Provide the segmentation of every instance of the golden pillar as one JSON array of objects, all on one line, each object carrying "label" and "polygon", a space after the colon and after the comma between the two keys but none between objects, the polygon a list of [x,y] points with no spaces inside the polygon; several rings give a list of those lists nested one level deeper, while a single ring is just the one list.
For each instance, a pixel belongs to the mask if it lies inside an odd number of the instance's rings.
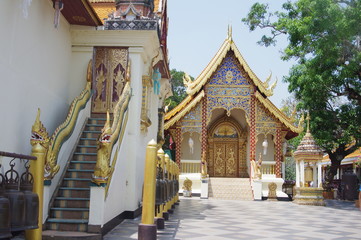
[{"label": "golden pillar", "polygon": [[[163,178],[164,172],[164,151],[160,148],[157,153],[158,166],[159,168],[162,172],[161,177],[159,178],[163,179],[164,177]],[[157,216],[155,217],[160,218],[161,218],[163,213],[164,204],[161,204],[159,207],[158,211],[157,212]],[[162,187],[161,185],[160,187]]]},{"label": "golden pillar", "polygon": [[30,171],[33,176],[34,180],[33,187],[33,192],[37,194],[39,198],[38,227],[37,229],[27,230],[25,231],[26,239],[29,240],[41,240],[42,238],[43,211],[43,204],[44,182],[44,173],[45,161],[48,149],[49,143],[48,133],[43,125],[40,120],[40,109],[38,109],[37,117],[32,127],[32,133],[38,133],[42,135],[42,139],[32,138],[30,142],[32,146],[32,151],[31,155],[38,158],[36,160],[31,162],[30,167]]},{"label": "golden pillar", "polygon": [[33,191],[34,193],[38,194],[39,200],[39,206],[38,229],[26,230],[26,239],[33,240],[41,240],[42,238],[42,234],[43,212],[43,203],[44,181],[44,169],[46,153],[46,149],[44,152],[44,148],[38,144],[32,148],[32,154],[30,155],[37,157],[37,160],[31,162],[30,167],[30,171],[34,178]]},{"label": "golden pillar", "polygon": [[[166,171],[167,169],[166,174],[166,178],[168,181],[172,180],[170,178],[170,158],[168,154],[165,154],[165,159]],[[170,209],[169,205],[169,201],[167,201],[165,205],[164,213],[165,212],[166,212]],[[168,190],[170,189],[169,187]]]},{"label": "golden pillar", "polygon": [[146,151],[145,167],[144,176],[143,198],[142,221],[141,219],[142,224],[154,224],[155,202],[156,180],[157,149],[157,145],[155,141],[151,140],[148,144]]}]

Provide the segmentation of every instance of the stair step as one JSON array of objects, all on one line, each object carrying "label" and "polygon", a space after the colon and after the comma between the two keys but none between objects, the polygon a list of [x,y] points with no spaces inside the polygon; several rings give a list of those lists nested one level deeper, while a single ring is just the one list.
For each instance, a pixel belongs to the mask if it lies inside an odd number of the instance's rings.
[{"label": "stair step", "polygon": [[86,124],[87,127],[102,127],[105,125],[103,124],[93,124],[89,123],[91,124]]},{"label": "stair step", "polygon": [[94,172],[94,170],[92,169],[69,169],[66,171],[73,172]]},{"label": "stair step", "polygon": [[86,224],[88,223],[88,219],[64,219],[52,218],[48,218],[47,222],[52,223],[65,223],[82,224]]},{"label": "stair step", "polygon": [[74,187],[61,187],[58,189],[63,190],[70,190],[85,191],[90,191],[90,188],[86,188]]},{"label": "stair step", "polygon": [[84,130],[83,133],[101,133],[101,130],[97,131],[98,130]]},{"label": "stair step", "polygon": [[91,199],[89,198],[79,198],[65,197],[57,197],[54,199],[59,200],[64,200],[79,201],[88,201]]},{"label": "stair step", "polygon": [[108,120],[105,118],[87,118],[90,120]]},{"label": "stair step", "polygon": [[84,155],[95,156],[98,154],[96,153],[85,153],[75,152],[74,155]]},{"label": "stair step", "polygon": [[253,200],[253,193],[249,179],[250,178],[211,178],[209,182],[209,197],[215,199],[236,200]]},{"label": "stair step", "polygon": [[85,138],[80,138],[80,140],[84,140],[95,141],[98,139],[96,138],[89,138],[83,137]]},{"label": "stair step", "polygon": [[74,164],[96,164],[96,161],[85,161],[87,160],[82,161],[72,160],[71,163]]},{"label": "stair step", "polygon": [[81,148],[97,148],[97,146],[95,145],[79,145],[76,147]]},{"label": "stair step", "polygon": [[90,183],[91,179],[87,178],[64,178],[65,181],[89,181]]},{"label": "stair step", "polygon": [[89,211],[89,208],[64,208],[58,207],[55,207],[51,208],[51,210],[64,211]]}]

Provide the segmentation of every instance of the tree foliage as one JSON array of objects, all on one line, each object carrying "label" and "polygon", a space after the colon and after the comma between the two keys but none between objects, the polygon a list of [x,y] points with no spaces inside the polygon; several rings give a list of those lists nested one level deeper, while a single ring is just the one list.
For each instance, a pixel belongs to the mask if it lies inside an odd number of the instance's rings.
[{"label": "tree foliage", "polygon": [[[186,88],[183,83],[183,76],[186,74],[182,71],[177,71],[176,69],[172,69],[171,72],[171,82],[173,94],[173,96],[169,97],[166,101],[165,105],[169,105],[168,110],[168,111],[172,109],[178,105],[187,95],[186,92]],[[193,80],[192,76],[191,79]]]},{"label": "tree foliage", "polygon": [[289,83],[289,91],[295,94],[296,99],[300,101],[299,106],[303,109],[309,111],[311,118],[311,130],[317,142],[329,155],[331,162],[331,167],[326,179],[331,182],[343,158],[361,146],[361,15],[361,0],[298,0],[296,1],[288,1],[283,4],[282,11],[270,12],[267,4],[255,3],[246,17],[241,20],[253,31],[259,28],[268,30],[258,43],[265,46],[275,45],[277,41],[277,36],[286,34],[288,38],[288,45],[283,51],[282,60],[296,59],[297,63],[290,70],[289,75],[283,79]]}]

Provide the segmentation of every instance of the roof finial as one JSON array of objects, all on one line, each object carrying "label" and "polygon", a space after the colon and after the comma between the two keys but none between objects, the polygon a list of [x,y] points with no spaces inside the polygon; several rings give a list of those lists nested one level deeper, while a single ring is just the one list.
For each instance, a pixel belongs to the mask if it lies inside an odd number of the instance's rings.
[{"label": "roof finial", "polygon": [[231,40],[232,38],[232,26],[230,23],[228,26],[228,39]]},{"label": "roof finial", "polygon": [[308,111],[306,119],[307,121],[307,133],[310,133],[310,126],[309,128],[310,124],[310,115]]}]

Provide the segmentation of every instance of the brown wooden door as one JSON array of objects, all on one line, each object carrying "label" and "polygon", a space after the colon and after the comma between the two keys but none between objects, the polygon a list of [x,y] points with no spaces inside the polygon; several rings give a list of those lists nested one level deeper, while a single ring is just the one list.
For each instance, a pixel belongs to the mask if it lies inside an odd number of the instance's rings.
[{"label": "brown wooden door", "polygon": [[128,49],[126,48],[95,47],[94,50],[93,80],[92,87],[94,91],[93,95],[92,104],[92,112],[97,113],[104,113],[108,110],[111,114],[113,111],[113,109],[117,103],[121,95],[126,82],[126,73],[128,66]]},{"label": "brown wooden door", "polygon": [[213,152],[214,151],[213,155],[214,159],[213,158],[214,168],[214,177],[238,177],[238,153],[238,142],[236,141],[216,141],[214,144]]}]

